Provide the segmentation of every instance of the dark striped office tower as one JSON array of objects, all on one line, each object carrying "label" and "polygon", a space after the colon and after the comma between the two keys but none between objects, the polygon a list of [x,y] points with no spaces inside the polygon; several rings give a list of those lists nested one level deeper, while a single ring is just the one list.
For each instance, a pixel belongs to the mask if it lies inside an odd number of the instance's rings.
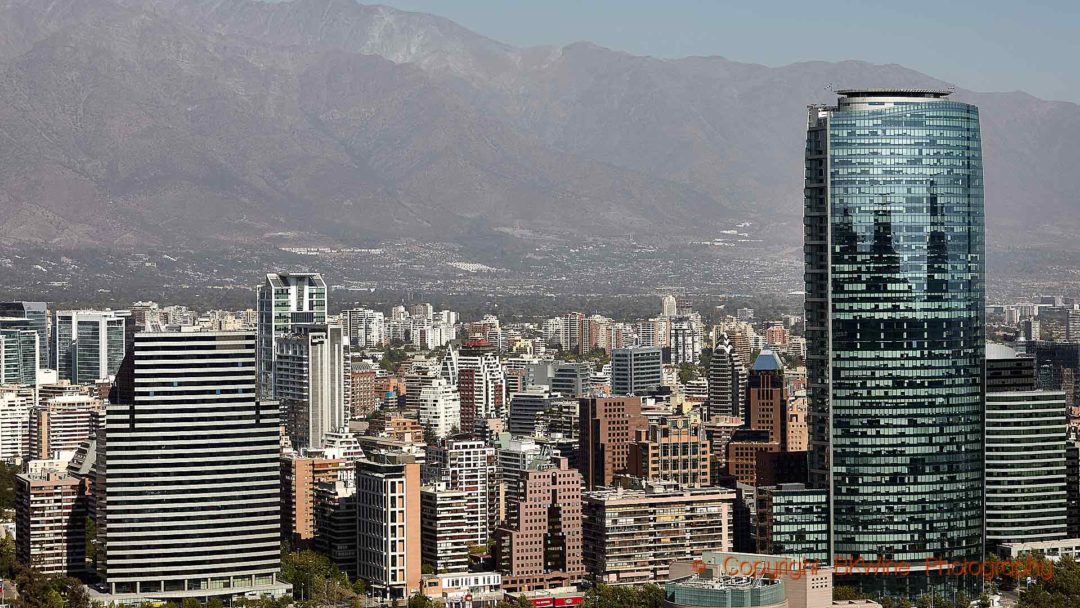
[{"label": "dark striped office tower", "polygon": [[125,358],[108,406],[106,429],[98,434],[98,564],[108,601],[135,598],[163,600],[236,596],[251,592],[281,595],[289,586],[278,581],[280,546],[279,410],[276,402],[259,402],[256,397],[256,337],[254,332],[166,332],[135,334],[133,351]]},{"label": "dark striped office tower", "polygon": [[828,545],[834,563],[855,558],[911,563],[910,576],[861,576],[852,581],[875,593],[891,590],[909,597],[932,585],[948,596],[958,584],[974,590],[979,581],[926,573],[927,558],[957,561],[982,560],[984,339],[984,256],[983,178],[978,108],[947,99],[949,92],[928,90],[842,90],[836,107],[811,106],[805,152],[805,268],[811,483],[828,491],[830,520]]}]

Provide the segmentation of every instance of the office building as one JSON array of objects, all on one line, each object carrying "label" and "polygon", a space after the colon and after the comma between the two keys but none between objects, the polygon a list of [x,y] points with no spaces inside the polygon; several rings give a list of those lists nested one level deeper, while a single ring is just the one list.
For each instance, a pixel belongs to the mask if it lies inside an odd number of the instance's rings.
[{"label": "office building", "polygon": [[128,311],[63,310],[55,312],[53,327],[55,362],[59,380],[79,384],[92,384],[99,380],[111,378],[115,375],[125,355]]},{"label": "office building", "polygon": [[1066,447],[1066,477],[1067,499],[1067,538],[1080,538],[1080,444],[1075,440],[1069,440]]},{"label": "office building", "polygon": [[586,493],[583,497],[584,558],[587,571],[600,584],[642,584],[667,580],[669,566],[675,561],[693,559],[707,551],[731,551],[734,536],[733,517],[734,490],[719,488],[684,489],[675,484],[648,484],[643,490],[607,489]]},{"label": "office building", "polygon": [[612,395],[620,396],[633,395],[641,396],[650,394],[656,391],[662,384],[662,353],[659,347],[628,347],[613,350],[611,356],[611,383]]},{"label": "office building", "polygon": [[357,576],[365,580],[375,596],[385,599],[406,599],[421,589],[421,487],[420,466],[413,456],[404,453],[380,452],[356,463],[357,513]]},{"label": "office building", "polygon": [[553,395],[547,385],[533,385],[524,390],[517,393],[510,399],[508,429],[512,434],[522,436],[530,436],[536,434],[538,418],[552,407],[553,401],[559,399],[560,395]]},{"label": "office building", "polygon": [[0,329],[0,385],[10,385],[14,384],[36,386],[39,361],[39,336],[35,330],[27,329]]},{"label": "office building", "polygon": [[325,435],[348,423],[345,376],[350,365],[341,327],[334,325],[296,325],[287,333],[275,338],[276,359],[274,376],[275,392],[285,419],[287,433],[295,449],[323,448]]},{"label": "office building", "polygon": [[746,372],[741,358],[726,334],[722,333],[716,342],[708,370],[708,396],[705,406],[705,419],[710,420],[716,417],[743,417],[746,388]]},{"label": "office building", "polygon": [[550,385],[552,392],[559,393],[563,398],[576,399],[587,396],[591,389],[591,371],[588,363],[580,362],[557,363],[554,376],[551,378]]},{"label": "office building", "polygon": [[46,575],[63,576],[79,576],[86,569],[86,498],[82,481],[65,473],[46,472],[41,474],[20,474],[15,477],[16,532],[15,537],[17,563]]},{"label": "office building", "polygon": [[[535,439],[530,437],[520,438],[514,438],[508,433],[503,433],[496,440],[498,484],[502,487],[502,491],[506,504],[500,506],[500,511],[505,511],[508,505],[521,497],[521,480],[527,471],[551,462],[553,455],[550,449],[537,443]],[[505,519],[505,515],[500,515],[497,520]]]},{"label": "office building", "polygon": [[422,427],[437,437],[446,437],[459,431],[461,427],[460,415],[461,411],[461,404],[457,387],[451,384],[443,378],[439,377],[433,379],[431,384],[421,390],[419,396],[419,421]]},{"label": "office building", "polygon": [[277,354],[276,339],[292,332],[293,328],[300,325],[327,324],[327,286],[319,273],[267,273],[264,282],[257,289],[258,370],[259,394],[264,399],[273,398],[276,385],[274,376]]},{"label": "office building", "polygon": [[782,362],[773,351],[766,349],[760,352],[749,372],[747,386],[747,428],[768,431],[768,441],[778,443],[782,452],[799,448],[805,449],[807,441],[807,427],[803,417],[791,411]]},{"label": "office building", "polygon": [[809,111],[805,156],[805,292],[811,472],[813,486],[830,490],[830,558],[892,559],[912,562],[911,576],[888,578],[897,593],[913,596],[932,585],[946,595],[958,586],[974,591],[981,584],[975,577],[926,576],[927,558],[955,561],[982,560],[982,424],[985,296],[982,163],[978,108],[947,99],[948,91],[912,90],[842,90],[836,107],[812,106]]},{"label": "office building", "polygon": [[638,430],[629,451],[628,473],[651,482],[675,482],[684,487],[705,487],[711,485],[711,445],[699,416],[692,414],[665,416],[649,423],[647,429]]},{"label": "office building", "polygon": [[580,405],[579,467],[587,489],[591,490],[611,484],[615,474],[625,472],[628,467],[631,442],[636,439],[638,431],[647,430],[648,422],[641,412],[641,397],[582,398]]},{"label": "office building", "polygon": [[0,329],[10,328],[4,321],[19,319],[26,320],[27,324],[23,326],[16,323],[10,327],[22,329],[30,329],[37,332],[39,349],[38,367],[45,369],[50,367],[51,353],[49,334],[49,317],[48,302],[21,302],[0,302]]},{"label": "office building", "polygon": [[143,332],[134,335],[134,349],[125,358],[106,409],[107,423],[97,433],[96,485],[97,561],[108,602],[150,598],[161,600],[254,594],[284,595],[290,586],[277,580],[280,555],[280,418],[277,404],[256,399],[256,337],[253,332]]},{"label": "office building", "polygon": [[828,500],[824,490],[808,489],[804,484],[792,483],[757,488],[755,495],[757,504],[756,533],[757,549],[759,553],[774,555],[788,555],[824,563],[828,558]]},{"label": "office building", "polygon": [[566,458],[555,458],[553,462],[528,469],[522,476],[520,495],[508,500],[514,503],[506,519],[495,532],[495,565],[503,577],[504,590],[514,592],[565,586],[585,574],[582,556],[582,529],[581,476],[579,472],[569,468]]},{"label": "office building", "polygon": [[986,348],[985,477],[986,481],[985,528],[987,551],[992,553],[1003,543],[1028,543],[1065,539],[1068,533],[1067,442],[1068,425],[1064,391],[1034,390],[1035,359],[998,344],[988,344]]}]

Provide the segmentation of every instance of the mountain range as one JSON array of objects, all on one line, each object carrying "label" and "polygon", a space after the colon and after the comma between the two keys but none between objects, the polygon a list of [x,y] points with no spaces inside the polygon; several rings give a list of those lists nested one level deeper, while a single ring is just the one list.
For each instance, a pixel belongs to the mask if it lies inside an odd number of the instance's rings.
[{"label": "mountain range", "polygon": [[[775,68],[712,57],[662,59],[632,55],[586,43],[522,49],[491,40],[440,17],[341,0],[0,0],[0,243],[71,247],[133,248],[258,243],[347,244],[405,237],[454,241],[497,235],[552,239],[632,235],[645,239],[710,238],[741,223],[787,246],[801,241],[802,159],[807,105],[834,101],[833,90],[848,87],[956,87],[899,65],[811,61]],[[980,105],[984,142],[988,238],[998,247],[1073,247],[1080,190],[1080,105],[1038,99],[1025,93],[981,93],[955,88],[954,98]]]}]

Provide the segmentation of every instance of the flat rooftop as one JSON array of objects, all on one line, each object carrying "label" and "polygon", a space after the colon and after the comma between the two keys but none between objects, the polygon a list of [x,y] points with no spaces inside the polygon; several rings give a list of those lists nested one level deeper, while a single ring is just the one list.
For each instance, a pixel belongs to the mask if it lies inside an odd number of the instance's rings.
[{"label": "flat rooftop", "polygon": [[860,88],[856,89],[843,89],[835,91],[838,95],[849,97],[912,97],[941,98],[950,95],[953,91],[949,90],[939,89],[905,88]]}]

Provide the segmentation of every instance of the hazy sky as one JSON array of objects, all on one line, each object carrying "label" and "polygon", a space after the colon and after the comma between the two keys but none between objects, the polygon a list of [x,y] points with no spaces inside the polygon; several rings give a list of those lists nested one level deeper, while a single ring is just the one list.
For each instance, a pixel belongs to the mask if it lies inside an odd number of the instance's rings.
[{"label": "hazy sky", "polygon": [[478,33],[518,46],[558,44],[584,40],[632,53],[668,57],[692,55],[720,55],[730,59],[776,66],[798,61],[859,59],[877,63],[898,63],[978,92],[1023,90],[1043,98],[1080,102],[1080,0],[892,0],[828,0],[820,3],[807,0],[537,0],[381,0],[381,4],[445,16]]}]

